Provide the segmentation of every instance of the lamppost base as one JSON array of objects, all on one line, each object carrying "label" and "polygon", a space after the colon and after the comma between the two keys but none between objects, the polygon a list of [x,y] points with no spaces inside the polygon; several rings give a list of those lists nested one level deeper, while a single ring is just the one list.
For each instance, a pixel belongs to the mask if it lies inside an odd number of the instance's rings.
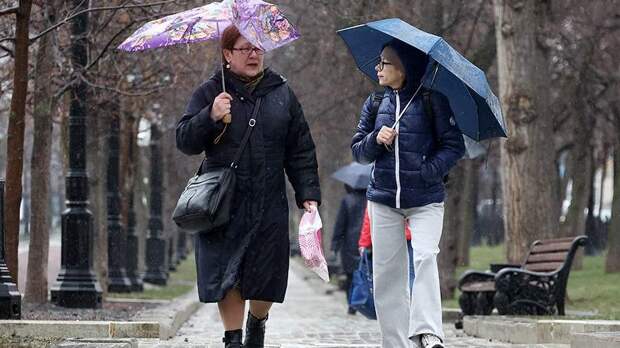
[{"label": "lamppost base", "polygon": [[117,293],[124,293],[131,292],[131,284],[130,280],[127,276],[125,270],[119,270],[112,273],[112,271],[108,277],[108,292]]},{"label": "lamppost base", "polygon": [[92,272],[88,271],[74,271],[70,272],[62,270],[57,279],[56,283],[51,289],[51,302],[63,307],[72,308],[101,308],[102,304],[102,293],[101,286]]},{"label": "lamppost base", "polygon": [[147,271],[143,279],[144,282],[156,285],[160,285],[165,286],[167,283],[168,274],[166,272],[160,271]]},{"label": "lamppost base", "polygon": [[166,254],[167,250],[166,245],[166,240],[159,237],[149,237],[146,242],[146,271],[143,278],[143,282],[159,285],[166,285],[168,277],[168,267],[166,264]]},{"label": "lamppost base", "polygon": [[12,279],[4,262],[4,260],[0,259],[0,319],[21,319],[21,296],[15,283],[13,283]]},{"label": "lamppost base", "polygon": [[142,292],[144,289],[142,278],[138,276],[132,277],[133,276],[129,276],[129,278],[131,285],[130,287],[132,292]]}]

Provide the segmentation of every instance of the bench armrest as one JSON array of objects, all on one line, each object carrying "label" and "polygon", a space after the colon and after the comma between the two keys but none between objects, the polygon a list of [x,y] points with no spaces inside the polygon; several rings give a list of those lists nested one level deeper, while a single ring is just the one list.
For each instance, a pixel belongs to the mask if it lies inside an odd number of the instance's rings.
[{"label": "bench armrest", "polygon": [[505,268],[498,272],[495,276],[496,287],[498,291],[508,291],[512,287],[522,286],[532,281],[540,280],[557,276],[560,270],[546,273],[529,271],[521,268]]},{"label": "bench armrest", "polygon": [[491,272],[496,273],[500,272],[502,269],[507,268],[520,268],[521,266],[520,264],[500,263],[492,263],[489,265]]},{"label": "bench armrest", "polygon": [[496,273],[488,272],[482,272],[478,271],[468,270],[461,276],[458,282],[458,289],[461,290],[462,286],[466,284],[474,282],[489,281],[493,281]]}]

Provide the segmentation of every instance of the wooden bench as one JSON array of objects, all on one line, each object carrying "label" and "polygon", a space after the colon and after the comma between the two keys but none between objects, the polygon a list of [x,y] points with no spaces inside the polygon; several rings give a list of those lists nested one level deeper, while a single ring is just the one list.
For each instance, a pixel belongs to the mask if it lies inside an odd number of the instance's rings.
[{"label": "wooden bench", "polygon": [[587,240],[587,236],[578,236],[556,239],[534,241],[522,265],[512,265],[508,264],[492,265],[492,270],[488,272],[468,271],[461,276],[458,285],[460,291],[459,304],[464,315],[489,315],[495,306],[500,314],[516,314],[549,315],[556,314],[565,315],[564,306],[567,282],[574,256],[579,246],[584,246]]}]

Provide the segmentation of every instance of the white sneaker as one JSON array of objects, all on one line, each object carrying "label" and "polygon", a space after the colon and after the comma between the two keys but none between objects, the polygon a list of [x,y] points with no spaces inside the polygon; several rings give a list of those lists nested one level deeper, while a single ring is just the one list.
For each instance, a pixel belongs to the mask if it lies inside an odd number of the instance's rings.
[{"label": "white sneaker", "polygon": [[423,348],[444,348],[444,346],[441,340],[436,336],[432,334],[422,334],[420,338],[421,343]]}]

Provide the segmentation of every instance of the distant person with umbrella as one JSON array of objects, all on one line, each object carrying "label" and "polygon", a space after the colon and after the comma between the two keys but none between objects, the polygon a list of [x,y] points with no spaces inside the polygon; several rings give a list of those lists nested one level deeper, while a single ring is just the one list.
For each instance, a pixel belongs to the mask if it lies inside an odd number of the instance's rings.
[{"label": "distant person with umbrella", "polygon": [[[331,248],[336,253],[340,255],[342,267],[346,277],[345,287],[349,304],[349,299],[353,273],[358,266],[360,256],[358,250],[358,242],[366,208],[367,203],[366,196],[366,190],[370,180],[370,176],[371,166],[357,163],[351,163],[332,174],[332,178],[344,183],[346,195],[342,198],[335,222]],[[356,310],[349,306],[348,314],[356,314]]]}]

